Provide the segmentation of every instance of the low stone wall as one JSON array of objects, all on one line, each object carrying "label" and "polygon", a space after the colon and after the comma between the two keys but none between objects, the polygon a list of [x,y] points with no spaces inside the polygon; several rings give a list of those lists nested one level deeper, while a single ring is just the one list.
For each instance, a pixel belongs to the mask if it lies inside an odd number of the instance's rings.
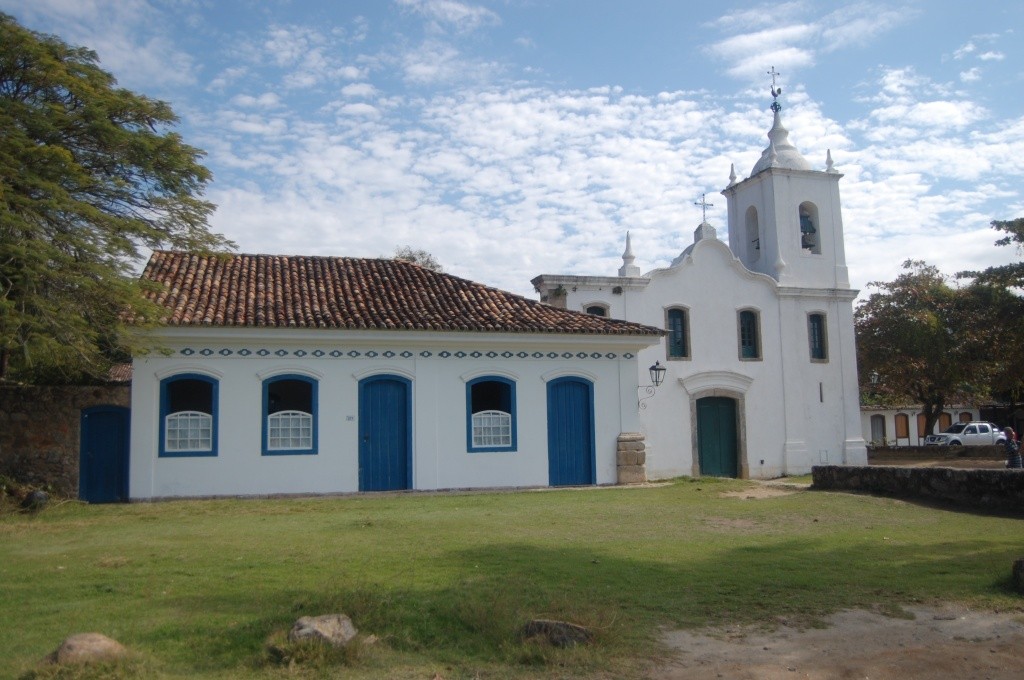
[{"label": "low stone wall", "polygon": [[130,406],[130,385],[89,386],[24,386],[0,385],[0,473],[30,486],[48,487],[58,495],[77,496],[78,487],[81,409],[102,405]]},{"label": "low stone wall", "polygon": [[812,471],[812,489],[823,490],[861,491],[879,495],[922,500],[990,511],[1024,514],[1024,470],[990,469],[957,469],[941,467],[841,466],[813,466]]}]

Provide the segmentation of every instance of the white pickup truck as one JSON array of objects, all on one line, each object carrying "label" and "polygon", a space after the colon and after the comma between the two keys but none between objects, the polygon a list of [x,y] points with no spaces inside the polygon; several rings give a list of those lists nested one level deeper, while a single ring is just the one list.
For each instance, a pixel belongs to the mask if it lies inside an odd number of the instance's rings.
[{"label": "white pickup truck", "polygon": [[925,439],[925,445],[949,446],[970,445],[1003,445],[1006,438],[1004,433],[999,427],[992,423],[980,421],[961,423],[954,424],[942,433],[933,435],[928,435]]}]

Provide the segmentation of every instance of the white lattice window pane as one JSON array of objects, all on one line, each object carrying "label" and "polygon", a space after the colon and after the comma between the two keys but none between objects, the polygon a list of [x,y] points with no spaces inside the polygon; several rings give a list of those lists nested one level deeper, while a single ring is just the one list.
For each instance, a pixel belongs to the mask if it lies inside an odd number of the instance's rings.
[{"label": "white lattice window pane", "polygon": [[512,432],[511,415],[501,411],[490,410],[474,413],[472,417],[473,446],[485,448],[492,447],[510,447],[512,443]]},{"label": "white lattice window pane", "polygon": [[165,422],[165,450],[173,452],[194,451],[212,451],[212,415],[194,411],[184,411],[167,415]]},{"label": "white lattice window pane", "polygon": [[312,439],[313,427],[311,414],[299,411],[281,411],[268,416],[268,450],[303,450],[312,448]]}]

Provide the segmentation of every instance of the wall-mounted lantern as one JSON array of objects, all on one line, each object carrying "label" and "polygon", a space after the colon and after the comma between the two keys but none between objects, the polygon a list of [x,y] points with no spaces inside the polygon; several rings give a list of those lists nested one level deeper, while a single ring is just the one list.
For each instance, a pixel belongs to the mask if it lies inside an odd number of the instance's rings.
[{"label": "wall-mounted lantern", "polygon": [[646,396],[638,398],[638,406],[640,410],[646,409],[645,401],[654,395],[657,387],[661,386],[664,381],[667,369],[659,363],[661,362],[657,360],[655,364],[648,368],[652,385],[638,386],[638,392],[642,390]]}]

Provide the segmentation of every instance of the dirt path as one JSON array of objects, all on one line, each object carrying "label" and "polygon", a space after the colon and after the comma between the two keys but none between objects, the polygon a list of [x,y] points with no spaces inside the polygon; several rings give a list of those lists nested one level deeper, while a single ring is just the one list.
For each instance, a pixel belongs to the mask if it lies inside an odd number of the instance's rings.
[{"label": "dirt path", "polygon": [[[941,608],[906,608],[913,618],[893,618],[861,610],[839,612],[827,620],[827,628],[802,630],[784,626],[769,634],[757,629],[726,628],[697,631],[666,631],[662,640],[676,653],[673,661],[658,667],[648,676],[652,680],[700,680],[722,678],[733,680],[831,680],[835,679],[906,680],[949,678],[969,680],[1019,680],[1024,677],[1024,614],[974,611],[953,607]],[[769,498],[792,493],[800,488],[780,480],[722,495],[747,499]],[[922,466],[976,467],[1001,466],[1001,461],[915,461],[904,463]]]},{"label": "dirt path", "polygon": [[828,628],[799,631],[785,626],[772,633],[734,628],[697,632],[675,631],[666,632],[662,640],[677,653],[675,659],[650,673],[651,680],[692,680],[714,678],[737,680],[855,679],[900,680],[941,678],[1007,680],[1024,678],[1024,619],[1021,615],[951,609],[916,608],[906,610],[914,615],[913,620],[887,617],[866,611],[845,611],[830,617]]}]

